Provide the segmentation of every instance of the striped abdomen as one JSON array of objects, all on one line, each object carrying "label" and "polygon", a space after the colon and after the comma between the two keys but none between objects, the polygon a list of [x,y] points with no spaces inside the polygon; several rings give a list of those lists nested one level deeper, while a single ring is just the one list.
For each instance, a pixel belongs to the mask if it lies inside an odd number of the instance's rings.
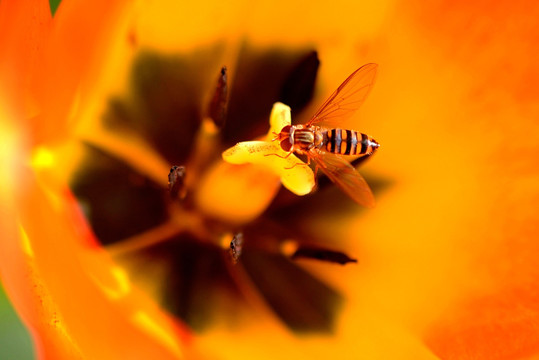
[{"label": "striped abdomen", "polygon": [[327,139],[325,143],[325,149],[327,152],[344,155],[371,155],[380,145],[372,138],[366,135],[353,130],[349,130],[337,128],[327,130]]}]

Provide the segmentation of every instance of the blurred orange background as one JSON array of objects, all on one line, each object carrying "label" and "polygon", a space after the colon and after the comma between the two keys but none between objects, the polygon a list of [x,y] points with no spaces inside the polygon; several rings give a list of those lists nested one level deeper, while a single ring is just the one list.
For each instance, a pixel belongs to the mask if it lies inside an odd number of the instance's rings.
[{"label": "blurred orange background", "polygon": [[[107,94],[125,91],[130,65],[138,49],[151,48],[167,53],[192,54],[215,43],[225,44],[216,56],[229,67],[233,92],[238,53],[244,41],[259,49],[315,49],[321,62],[314,99],[305,113],[311,113],[356,68],[371,61],[380,64],[376,86],[358,114],[344,126],[372,135],[382,146],[361,170],[368,179],[386,179],[390,185],[378,194],[376,209],[352,211],[345,217],[331,217],[319,212],[307,215],[312,230],[331,233],[336,239],[346,238],[346,253],[356,255],[360,262],[343,267],[306,261],[300,265],[339,290],[346,299],[332,335],[297,336],[267,313],[251,321],[242,318],[241,325],[233,328],[219,322],[208,331],[178,345],[181,336],[154,336],[169,349],[196,347],[196,357],[222,359],[255,358],[434,359],[539,359],[539,272],[538,268],[539,136],[538,3],[530,1],[506,1],[493,2],[481,1],[390,1],[371,3],[352,1],[312,2],[245,1],[190,3],[141,1],[127,4],[118,2],[117,11],[95,26],[95,43],[90,40],[91,63],[82,67],[83,98],[66,100],[60,125],[68,128],[77,123],[76,137],[92,128],[89,119],[102,112]],[[0,273],[9,298],[37,339],[44,330],[31,319],[40,316],[26,310],[14,271],[5,264]],[[18,187],[8,166],[17,150],[24,163],[50,138],[45,136],[34,144],[4,142],[3,158],[4,190]],[[55,27],[74,25],[82,9],[95,8],[95,15],[107,8],[102,2],[84,6],[78,1],[64,0],[51,23],[62,16],[72,19]],[[77,317],[67,309],[65,332],[84,356],[86,346],[107,346],[100,339],[84,340],[76,336],[92,336],[81,330],[68,333]],[[32,125],[17,123],[8,105],[3,104],[1,139],[12,139],[12,129],[24,135]],[[26,213],[31,224],[32,205],[17,206],[4,201],[5,223]],[[48,284],[45,276],[43,286],[51,286],[51,302],[60,297],[56,310],[60,313],[70,297],[63,293],[61,284]],[[54,176],[67,181],[72,159],[53,165]],[[20,233],[4,223],[2,241],[18,243]],[[169,164],[154,162],[141,168],[155,176]],[[129,32],[136,32],[136,46],[119,41]],[[7,2],[0,5],[0,19],[6,19],[12,6]],[[148,304],[160,324],[167,323],[159,309]],[[143,294],[132,301],[151,301]],[[161,329],[182,332],[169,324]],[[102,310],[117,314],[105,304]],[[170,350],[174,356],[189,353]],[[88,263],[99,263],[101,254]]]}]

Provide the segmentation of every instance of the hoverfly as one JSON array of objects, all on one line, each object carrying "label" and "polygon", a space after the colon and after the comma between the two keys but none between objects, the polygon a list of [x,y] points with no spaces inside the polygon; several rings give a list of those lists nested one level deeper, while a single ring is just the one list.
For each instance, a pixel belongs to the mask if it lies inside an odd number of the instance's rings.
[{"label": "hoverfly", "polygon": [[357,131],[332,127],[323,127],[318,124],[335,125],[351,116],[365,100],[373,85],[377,69],[377,64],[370,63],[363,66],[352,73],[323,104],[310,120],[305,125],[286,125],[276,136],[273,140],[279,141],[282,149],[290,154],[306,155],[308,165],[312,159],[316,165],[316,170],[320,169],[340,188],[358,204],[368,207],[374,207],[374,197],[367,183],[359,173],[340,155],[355,156],[370,156],[378,149],[379,145],[373,138]]}]

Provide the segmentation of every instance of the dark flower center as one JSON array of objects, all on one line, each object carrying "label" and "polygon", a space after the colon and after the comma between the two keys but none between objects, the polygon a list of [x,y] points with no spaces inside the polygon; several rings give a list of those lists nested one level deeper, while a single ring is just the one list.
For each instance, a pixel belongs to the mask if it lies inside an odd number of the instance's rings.
[{"label": "dark flower center", "polygon": [[[109,132],[120,135],[135,134],[146,141],[170,165],[186,165],[181,176],[177,167],[171,170],[173,197],[167,188],[128,164],[122,159],[95,145],[85,143],[85,156],[72,178],[71,185],[99,241],[129,270],[131,278],[142,287],[155,294],[166,309],[196,330],[203,330],[216,318],[228,318],[232,324],[240,314],[252,310],[251,295],[254,288],[274,312],[292,329],[298,331],[331,331],[336,310],[342,299],[337,292],[298,265],[294,259],[308,258],[343,264],[357,261],[337,250],[328,248],[328,244],[340,244],[339,240],[327,238],[332,234],[316,234],[304,230],[311,211],[332,209],[332,217],[340,211],[349,211],[348,200],[337,192],[331,192],[331,201],[340,205],[328,207],[322,192],[305,198],[299,198],[285,191],[280,191],[271,206],[255,220],[242,224],[231,224],[209,216],[196,207],[190,196],[198,181],[184,182],[183,176],[199,177],[212,162],[218,161],[223,150],[239,141],[253,139],[267,132],[269,113],[274,102],[280,101],[291,106],[296,116],[312,99],[319,61],[315,51],[256,51],[246,45],[240,55],[235,74],[227,73],[217,61],[221,47],[202,50],[187,56],[165,56],[149,52],[142,52],[133,64],[129,94],[112,98],[102,120]],[[197,153],[199,134],[208,114],[214,121],[219,135],[209,144],[209,153],[203,156]],[[209,105],[202,102],[209,88],[216,89]],[[292,253],[283,250],[284,241],[295,243]]]}]

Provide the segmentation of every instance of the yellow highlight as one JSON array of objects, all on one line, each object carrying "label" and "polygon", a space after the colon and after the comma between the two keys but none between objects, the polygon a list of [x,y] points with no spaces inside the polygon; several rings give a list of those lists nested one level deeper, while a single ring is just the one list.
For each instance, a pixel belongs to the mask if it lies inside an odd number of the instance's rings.
[{"label": "yellow highlight", "polygon": [[272,133],[279,133],[284,126],[291,125],[291,108],[283,103],[278,102],[274,104],[270,117],[270,132],[268,133],[267,140],[271,141],[273,137],[274,137]]},{"label": "yellow highlight", "polygon": [[118,287],[116,292],[116,296],[120,297],[126,295],[130,290],[130,282],[127,274],[123,269],[118,266],[115,266],[111,268],[111,272],[113,276],[113,277],[117,282]]},{"label": "yellow highlight", "polygon": [[32,258],[34,257],[34,253],[28,236],[21,224],[19,224],[20,239],[22,248],[24,252],[27,256]]},{"label": "yellow highlight", "polygon": [[41,146],[34,150],[32,155],[32,159],[30,163],[34,169],[42,169],[49,168],[53,167],[55,162],[54,155],[50,150],[45,147]]},{"label": "yellow highlight", "polygon": [[6,113],[0,101],[0,196],[11,197],[13,188],[20,179],[18,172],[19,169],[18,164],[20,159],[24,157],[24,149],[21,140],[19,130],[13,123],[12,119],[9,114]]},{"label": "yellow highlight", "polygon": [[127,274],[121,267],[117,266],[110,267],[110,273],[112,277],[115,282],[114,286],[110,286],[106,285],[95,276],[92,276],[92,278],[101,289],[110,299],[115,300],[120,299],[128,294],[131,290],[131,286],[130,281]]},{"label": "yellow highlight", "polygon": [[42,146],[35,149],[32,155],[31,162],[31,166],[35,169],[40,169],[49,168],[53,167],[55,163],[55,159],[54,154],[50,150]]},{"label": "yellow highlight", "polygon": [[142,311],[137,311],[133,316],[133,320],[135,324],[141,327],[144,331],[164,345],[179,357],[183,357],[181,349],[178,345],[174,337],[170,335],[169,330],[163,328],[156,322],[146,313]]}]

